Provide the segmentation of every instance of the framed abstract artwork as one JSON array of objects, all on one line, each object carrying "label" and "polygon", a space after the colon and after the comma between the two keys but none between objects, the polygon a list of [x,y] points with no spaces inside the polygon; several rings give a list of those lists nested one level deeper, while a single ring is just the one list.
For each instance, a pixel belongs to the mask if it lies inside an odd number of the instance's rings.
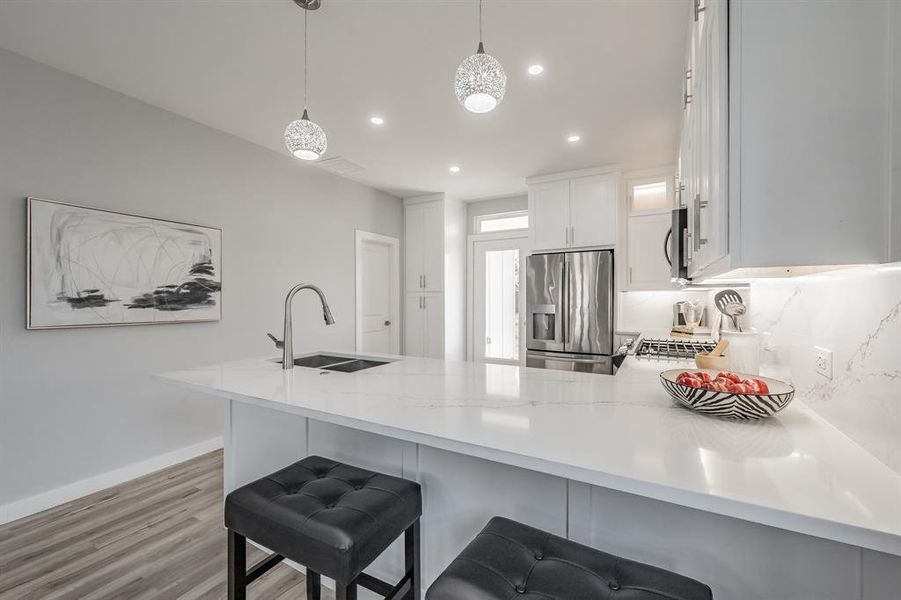
[{"label": "framed abstract artwork", "polygon": [[38,329],[216,321],[221,319],[221,229],[151,218],[28,197],[27,302],[27,329]]}]

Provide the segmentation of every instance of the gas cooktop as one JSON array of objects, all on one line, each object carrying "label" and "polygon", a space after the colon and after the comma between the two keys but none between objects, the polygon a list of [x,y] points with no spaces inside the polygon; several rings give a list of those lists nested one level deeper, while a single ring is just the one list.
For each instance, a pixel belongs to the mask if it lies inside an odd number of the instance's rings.
[{"label": "gas cooktop", "polygon": [[637,349],[634,355],[652,358],[691,359],[698,353],[703,352],[710,352],[715,347],[715,343],[708,341],[646,338],[641,340]]}]

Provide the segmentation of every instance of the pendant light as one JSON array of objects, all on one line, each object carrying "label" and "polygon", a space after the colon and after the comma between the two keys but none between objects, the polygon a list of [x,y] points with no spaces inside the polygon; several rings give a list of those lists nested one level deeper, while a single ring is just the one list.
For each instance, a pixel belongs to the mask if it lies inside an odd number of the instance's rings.
[{"label": "pendant light", "polygon": [[502,100],[505,93],[506,75],[502,66],[498,60],[492,56],[485,53],[482,37],[482,0],[479,0],[479,41],[477,53],[467,58],[461,63],[456,72],[455,83],[455,93],[458,100],[468,111],[476,113],[486,113],[494,109]]},{"label": "pendant light", "polygon": [[314,10],[319,7],[319,0],[295,0],[298,5],[305,9],[304,14],[304,110],[301,118],[293,121],[286,127],[284,134],[286,146],[295,157],[308,161],[318,159],[325,153],[327,146],[327,138],[325,133],[319,125],[309,120],[307,106],[307,74],[308,36],[307,17],[309,10]]}]

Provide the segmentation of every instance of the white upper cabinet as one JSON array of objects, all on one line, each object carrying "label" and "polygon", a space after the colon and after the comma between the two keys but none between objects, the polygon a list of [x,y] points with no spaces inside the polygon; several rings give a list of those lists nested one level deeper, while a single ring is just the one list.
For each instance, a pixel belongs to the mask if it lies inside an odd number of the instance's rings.
[{"label": "white upper cabinet", "polygon": [[600,174],[575,174],[535,178],[529,181],[529,208],[530,238],[532,250],[538,251],[615,245],[617,228],[617,191],[618,173],[605,172]]},{"label": "white upper cabinet", "polygon": [[442,291],[444,281],[444,250],[445,246],[444,207],[442,201],[432,201],[408,204],[405,208],[405,246],[408,250],[405,254],[405,285],[407,291]]},{"label": "white upper cabinet", "polygon": [[690,18],[691,38],[686,55],[684,111],[679,156],[679,178],[682,202],[689,212],[689,275],[698,280],[741,268],[824,266],[892,261],[891,248],[899,245],[887,224],[900,208],[901,194],[891,173],[891,157],[900,153],[891,125],[901,118],[892,102],[892,76],[901,66],[891,52],[901,39],[897,5],[890,1],[859,2],[848,0],[773,3],[741,0],[694,0],[697,18]]},{"label": "white upper cabinet", "polygon": [[530,235],[532,239],[532,248],[536,250],[563,248],[568,246],[570,221],[569,208],[569,184],[568,180],[562,180],[536,184],[529,187],[529,209]]},{"label": "white upper cabinet", "polygon": [[674,289],[665,247],[672,221],[672,209],[675,205],[674,167],[667,167],[625,174],[626,204],[628,212],[626,233],[627,237],[627,255],[628,266],[624,283],[628,290],[663,290]]},{"label": "white upper cabinet", "polygon": [[605,176],[582,177],[570,180],[570,247],[613,246],[616,242],[616,210],[617,198],[615,177]]},{"label": "white upper cabinet", "polygon": [[893,63],[891,45],[901,43],[898,19],[892,20],[892,12],[901,9],[895,1],[867,2],[844,0],[828,2],[787,2],[778,4],[734,1],[730,6],[730,67],[733,78],[731,112],[731,196],[740,221],[733,250],[735,267],[760,267],[794,265],[833,265],[888,261],[891,184],[890,164],[892,111],[891,94],[892,77],[898,77],[901,64]]},{"label": "white upper cabinet", "polygon": [[423,289],[427,291],[441,291],[444,287],[445,232],[444,205],[439,202],[423,204],[423,220],[424,238],[422,244],[422,261]]},{"label": "white upper cabinet", "polygon": [[727,11],[726,0],[707,0],[696,3],[692,21],[684,75],[683,119],[679,161],[680,169],[681,203],[688,208],[689,228],[688,264],[690,277],[726,257],[729,251],[728,226],[728,126]]},{"label": "white upper cabinet", "polygon": [[[405,206],[404,217],[404,236],[405,258],[404,262],[405,286],[406,291],[422,291],[422,276],[423,266],[421,258],[417,256],[421,251],[423,244],[424,233],[422,212],[424,204],[412,204]],[[408,251],[412,248],[417,249],[415,253]]]}]

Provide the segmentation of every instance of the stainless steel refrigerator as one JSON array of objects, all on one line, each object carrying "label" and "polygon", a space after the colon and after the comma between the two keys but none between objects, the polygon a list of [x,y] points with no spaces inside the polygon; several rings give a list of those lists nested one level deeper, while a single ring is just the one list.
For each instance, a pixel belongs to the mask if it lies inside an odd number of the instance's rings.
[{"label": "stainless steel refrigerator", "polygon": [[528,256],[527,283],[527,366],[574,371],[610,374],[614,373],[614,303],[613,250],[539,254]]}]

